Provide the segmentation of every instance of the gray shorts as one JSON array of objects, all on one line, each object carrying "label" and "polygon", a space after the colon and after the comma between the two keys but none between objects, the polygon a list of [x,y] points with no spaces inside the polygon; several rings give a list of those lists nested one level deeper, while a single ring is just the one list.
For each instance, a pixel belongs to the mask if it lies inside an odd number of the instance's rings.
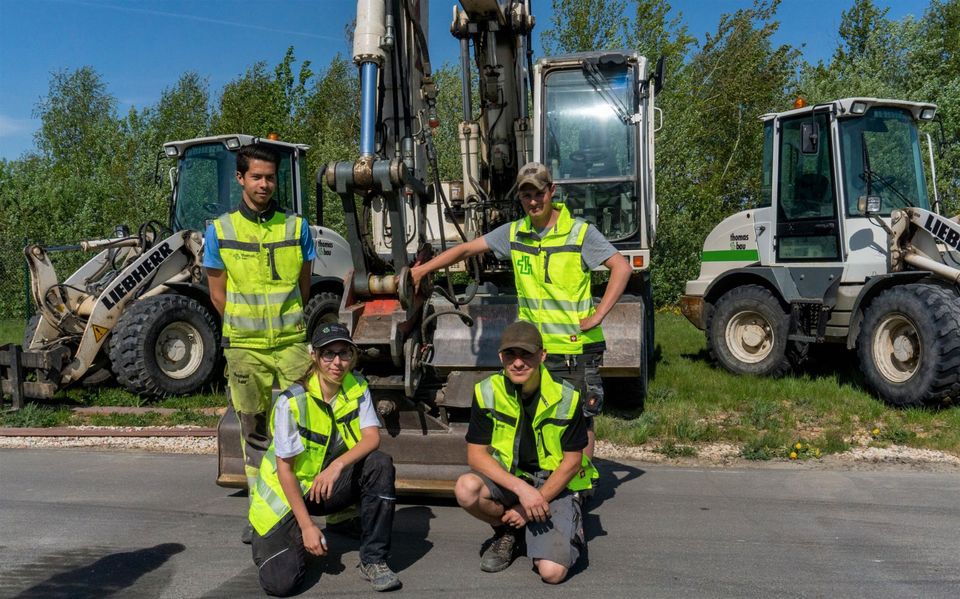
[{"label": "gray shorts", "polygon": [[[525,528],[526,554],[530,559],[545,559],[570,569],[576,562],[585,547],[585,540],[582,523],[581,504],[578,494],[565,490],[549,503],[551,518],[542,523],[530,521]],[[518,498],[513,492],[503,488],[483,474],[471,472],[482,480],[489,491],[493,500],[508,508],[518,504]],[[545,478],[534,477],[531,482],[537,489],[545,482]]]}]

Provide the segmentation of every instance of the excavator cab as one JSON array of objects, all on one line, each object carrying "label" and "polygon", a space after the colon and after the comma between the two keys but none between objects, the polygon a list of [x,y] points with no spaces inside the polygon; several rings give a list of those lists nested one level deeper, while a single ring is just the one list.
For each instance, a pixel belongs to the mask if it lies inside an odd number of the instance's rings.
[{"label": "excavator cab", "polygon": [[539,140],[535,139],[535,159],[550,167],[558,188],[557,197],[572,213],[592,223],[612,242],[639,241],[647,248],[647,233],[640,228],[645,222],[642,207],[645,190],[652,188],[649,180],[651,152],[642,142],[645,126],[651,126],[651,90],[646,77],[647,60],[637,55],[616,53],[586,53],[541,60],[536,69],[535,118],[539,118]]}]

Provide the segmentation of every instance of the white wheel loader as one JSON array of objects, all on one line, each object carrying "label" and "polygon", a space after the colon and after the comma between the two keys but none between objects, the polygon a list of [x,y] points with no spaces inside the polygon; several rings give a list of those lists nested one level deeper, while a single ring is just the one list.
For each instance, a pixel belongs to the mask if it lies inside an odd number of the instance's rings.
[{"label": "white wheel loader", "polygon": [[[221,354],[219,317],[210,302],[201,265],[203,232],[208,221],[238,205],[241,191],[235,179],[235,151],[257,141],[271,145],[281,157],[276,198],[282,208],[303,213],[306,181],[301,171],[308,146],[243,135],[220,136],[165,143],[163,155],[178,162],[169,172],[172,189],[168,227],[150,220],[132,234],[123,226],[117,227],[114,236],[67,245],[30,245],[24,250],[31,274],[31,294],[37,311],[27,325],[23,347],[9,346],[0,349],[0,381],[3,393],[13,396],[13,407],[21,407],[25,398],[50,398],[59,389],[80,382],[94,384],[112,377],[132,392],[157,396],[194,392],[217,373]],[[309,327],[322,320],[336,319],[344,277],[352,269],[348,244],[338,233],[322,226],[313,228],[317,249],[311,299],[306,309]],[[94,251],[97,255],[61,282],[51,261],[51,255],[63,251]]]},{"label": "white wheel loader", "polygon": [[[729,216],[715,227],[705,240],[699,278],[687,283],[680,310],[696,326],[705,331],[711,357],[729,371],[742,374],[779,375],[803,362],[810,343],[838,342],[856,350],[866,382],[879,397],[895,406],[917,406],[960,394],[960,221],[940,215],[936,189],[927,183],[935,178],[931,137],[924,152],[917,126],[934,118],[936,107],[930,104],[871,98],[850,98],[763,116],[764,130],[763,175],[764,205]],[[929,155],[930,173],[924,171],[924,155]]]}]

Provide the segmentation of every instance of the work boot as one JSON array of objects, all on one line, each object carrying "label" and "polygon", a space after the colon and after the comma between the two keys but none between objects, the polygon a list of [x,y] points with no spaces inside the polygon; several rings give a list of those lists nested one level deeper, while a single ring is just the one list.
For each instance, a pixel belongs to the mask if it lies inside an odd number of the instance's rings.
[{"label": "work boot", "polygon": [[481,570],[485,572],[499,572],[508,568],[519,552],[520,546],[518,537],[520,531],[506,526],[495,528],[495,534],[486,550],[481,557]]},{"label": "work boot", "polygon": [[370,582],[374,590],[379,592],[388,591],[400,588],[402,584],[397,574],[393,572],[385,562],[381,561],[376,563],[366,564],[362,563],[358,564],[360,577]]},{"label": "work boot", "polygon": [[241,535],[241,542],[248,545],[252,543],[253,531],[252,525],[248,523],[243,529]]}]

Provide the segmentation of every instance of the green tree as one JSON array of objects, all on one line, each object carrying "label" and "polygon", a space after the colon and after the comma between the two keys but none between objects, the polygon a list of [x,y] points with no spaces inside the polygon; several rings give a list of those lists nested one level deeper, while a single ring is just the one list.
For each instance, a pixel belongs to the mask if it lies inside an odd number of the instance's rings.
[{"label": "green tree", "polygon": [[616,49],[625,47],[627,40],[626,32],[628,19],[625,0],[552,0],[551,27],[540,36],[546,55],[551,55],[605,49]]},{"label": "green tree", "polygon": [[787,45],[774,46],[771,40],[779,25],[774,19],[778,2],[757,2],[753,7],[722,15],[716,32],[708,35],[698,49],[668,83],[661,98],[664,109],[664,127],[657,141],[656,163],[660,220],[653,260],[654,292],[657,304],[672,304],[682,292],[685,282],[696,277],[702,244],[707,234],[724,216],[757,204],[760,198],[760,180],[762,133],[758,118],[762,113],[786,108],[799,53]]}]

